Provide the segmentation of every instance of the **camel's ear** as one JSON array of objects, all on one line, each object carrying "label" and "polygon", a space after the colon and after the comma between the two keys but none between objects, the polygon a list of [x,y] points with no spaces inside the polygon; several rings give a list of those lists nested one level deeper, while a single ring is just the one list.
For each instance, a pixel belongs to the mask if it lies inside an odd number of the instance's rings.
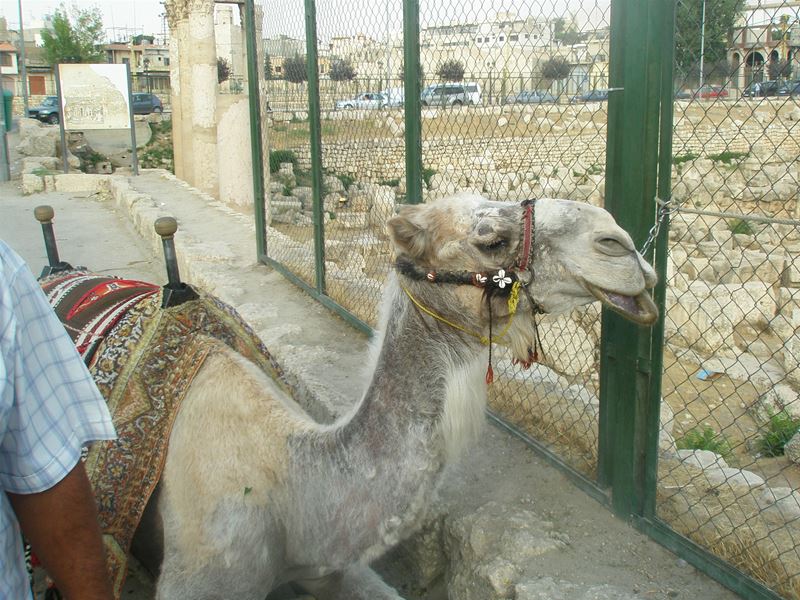
[{"label": "camel's ear", "polygon": [[427,244],[427,237],[426,230],[418,225],[413,218],[416,214],[415,207],[408,206],[402,208],[399,214],[391,218],[387,223],[388,231],[397,255],[404,254],[413,259],[419,259],[424,254]]}]

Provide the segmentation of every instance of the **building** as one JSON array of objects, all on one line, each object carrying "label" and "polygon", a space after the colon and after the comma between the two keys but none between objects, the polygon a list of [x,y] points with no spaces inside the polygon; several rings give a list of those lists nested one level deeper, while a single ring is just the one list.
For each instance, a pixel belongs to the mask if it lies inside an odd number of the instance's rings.
[{"label": "building", "polygon": [[728,52],[728,60],[733,71],[732,80],[734,86],[743,89],[752,82],[771,79],[770,63],[777,64],[786,62],[787,68],[781,75],[787,78],[800,78],[800,19],[795,15],[784,14],[774,20],[759,24],[740,24],[734,28],[731,47]]},{"label": "building", "polygon": [[169,73],[170,63],[168,46],[156,45],[152,36],[139,35],[134,37],[128,42],[115,42],[104,45],[106,60],[109,64],[128,64],[130,68],[133,91],[149,91],[163,96],[169,89]]}]

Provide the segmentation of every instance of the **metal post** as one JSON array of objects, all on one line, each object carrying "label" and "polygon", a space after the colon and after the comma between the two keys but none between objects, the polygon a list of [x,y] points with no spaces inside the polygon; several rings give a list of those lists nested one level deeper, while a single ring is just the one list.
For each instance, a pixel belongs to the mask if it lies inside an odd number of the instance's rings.
[{"label": "metal post", "polygon": [[[663,27],[660,8],[665,2],[661,0],[612,0],[612,22],[610,88],[620,88],[611,94],[609,100],[606,197],[605,206],[631,235],[638,248],[645,239],[654,219],[660,132],[661,70],[664,59],[660,33]],[[660,373],[653,374],[651,368],[650,330],[627,321],[609,310],[604,310],[602,320],[600,384],[600,426],[598,483],[612,488],[612,505],[616,513],[625,518],[642,514],[644,507],[647,451],[649,444],[648,424],[652,424],[654,404],[649,396],[651,376],[660,377]]]},{"label": "metal post", "polygon": [[68,152],[65,128],[65,116],[64,104],[62,94],[59,64],[55,65],[55,78],[56,82],[57,98],[59,105],[59,121],[60,137],[62,153],[62,167],[64,173],[69,173]]},{"label": "metal post", "polygon": [[[0,118],[0,181],[10,181],[10,163],[5,122],[4,105],[2,108],[3,112]],[[4,88],[2,75],[0,75],[0,101],[4,101],[3,96]]]},{"label": "metal post", "polygon": [[256,41],[256,33],[254,0],[245,0],[246,49],[247,53],[248,85],[250,120],[250,136],[256,233],[257,256],[262,258],[266,253],[266,223],[264,169],[264,152],[262,140],[262,128],[259,85],[260,73]]},{"label": "metal post", "polygon": [[322,176],[321,135],[317,40],[316,8],[315,0],[305,0],[306,21],[307,67],[307,75],[309,90],[309,115],[312,188],[314,236],[316,290],[321,294],[325,294],[325,251],[324,228],[324,213],[322,203]]},{"label": "metal post", "polygon": [[132,167],[133,175],[138,176],[139,172],[137,144],[135,130],[135,122],[133,110],[132,85],[131,70],[130,64],[126,63],[126,68],[127,84],[128,82],[129,117],[131,136],[132,154],[131,152],[132,162]]},{"label": "metal post", "polygon": [[405,132],[406,167],[406,202],[411,204],[422,203],[422,144],[421,121],[420,82],[420,53],[419,0],[404,0],[404,107],[406,127]]}]

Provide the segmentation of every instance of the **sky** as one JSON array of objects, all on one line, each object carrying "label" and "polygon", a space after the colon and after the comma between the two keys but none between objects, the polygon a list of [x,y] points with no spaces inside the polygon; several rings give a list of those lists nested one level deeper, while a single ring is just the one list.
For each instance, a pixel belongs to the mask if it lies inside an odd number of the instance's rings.
[{"label": "sky", "polygon": [[[74,5],[83,9],[97,6],[101,10],[106,30],[112,35],[116,33],[123,34],[127,29],[133,33],[160,34],[162,30],[162,20],[160,16],[164,11],[161,0],[97,0],[93,2],[67,0],[63,3],[68,9]],[[52,0],[21,0],[23,23],[25,28],[41,27],[43,15],[52,14],[63,2]],[[17,29],[19,22],[19,0],[0,0],[0,15],[6,18],[10,29]]]},{"label": "sky", "polygon": [[[421,26],[447,23],[484,20],[499,11],[508,11],[523,17],[529,15],[547,19],[574,14],[581,28],[607,25],[610,17],[609,5],[611,0],[420,0]],[[319,35],[324,39],[335,35],[342,36],[364,33],[375,38],[383,38],[387,32],[398,37],[402,27],[402,0],[379,0],[375,2],[364,2],[360,0],[316,0]],[[161,35],[166,26],[161,16],[164,12],[162,0],[67,0],[63,3],[69,8],[75,4],[82,8],[97,6],[102,13],[109,38],[122,39],[138,33]],[[257,4],[266,6],[263,27],[264,34],[269,37],[282,33],[294,37],[302,37],[304,29],[304,2],[300,0],[256,0]],[[54,12],[63,2],[57,0],[0,0],[0,15],[7,19],[9,28],[17,29],[19,21],[18,5],[20,1],[25,28],[41,27],[43,16]],[[758,14],[775,11],[758,11],[751,15],[750,23],[769,20],[773,15],[765,16]],[[758,4],[757,0],[748,0],[748,4]]]}]

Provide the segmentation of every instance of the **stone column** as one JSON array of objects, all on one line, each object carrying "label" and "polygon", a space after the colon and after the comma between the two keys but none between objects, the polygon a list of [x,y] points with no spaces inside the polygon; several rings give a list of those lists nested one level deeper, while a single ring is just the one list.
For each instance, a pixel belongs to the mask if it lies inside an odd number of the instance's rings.
[{"label": "stone column", "polygon": [[192,184],[202,191],[218,198],[217,133],[216,114],[217,92],[217,56],[214,29],[214,0],[188,0],[188,40],[191,88],[182,90],[183,95],[190,94],[192,99],[191,109],[189,113],[184,112],[184,120],[188,120],[187,126],[192,129]]},{"label": "stone column", "polygon": [[169,44],[170,74],[170,97],[172,124],[173,152],[173,161],[175,174],[179,179],[187,180],[187,175],[184,163],[187,155],[191,155],[191,145],[184,146],[183,119],[183,104],[185,99],[181,92],[183,88],[181,78],[186,76],[186,69],[181,69],[181,64],[188,52],[181,52],[182,43],[180,39],[185,39],[188,26],[188,14],[185,3],[181,0],[167,0],[165,3],[166,15],[170,33]]}]

